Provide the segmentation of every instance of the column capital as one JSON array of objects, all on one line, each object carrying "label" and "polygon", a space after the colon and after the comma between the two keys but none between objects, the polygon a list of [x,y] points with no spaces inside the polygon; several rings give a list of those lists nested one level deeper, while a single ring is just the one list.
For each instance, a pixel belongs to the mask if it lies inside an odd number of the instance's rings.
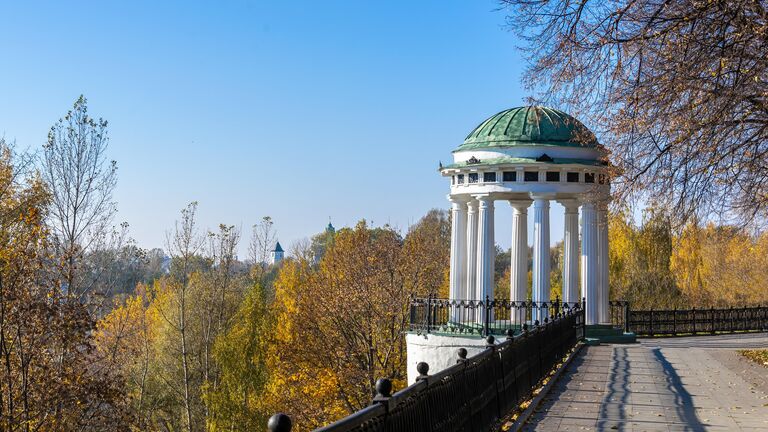
[{"label": "column capital", "polygon": [[557,202],[561,204],[565,209],[565,213],[577,213],[580,203],[578,199],[572,198],[574,199],[558,199]]},{"label": "column capital", "polygon": [[472,195],[473,198],[480,202],[485,202],[494,201],[495,199],[491,194],[487,193],[483,194],[478,194]]},{"label": "column capital", "polygon": [[514,200],[508,200],[508,201],[512,207],[513,208],[519,211],[527,211],[527,208],[531,206],[532,200],[512,199]]},{"label": "column capital", "polygon": [[466,203],[470,198],[465,195],[461,195],[449,194],[446,196],[449,202],[456,204],[457,203]]}]

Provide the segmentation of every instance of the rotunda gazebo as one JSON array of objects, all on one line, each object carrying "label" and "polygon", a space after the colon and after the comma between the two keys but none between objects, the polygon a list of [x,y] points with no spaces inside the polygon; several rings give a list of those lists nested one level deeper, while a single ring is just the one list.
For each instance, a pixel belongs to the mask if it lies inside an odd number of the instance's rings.
[{"label": "rotunda gazebo", "polygon": [[[564,225],[563,302],[572,303],[579,302],[582,296],[586,299],[586,324],[609,323],[608,294],[608,250],[607,205],[610,193],[607,151],[584,125],[573,117],[559,110],[537,106],[528,106],[505,110],[490,117],[473,130],[453,153],[454,163],[440,167],[441,174],[450,179],[450,193],[447,198],[452,202],[452,219],[450,281],[450,300],[481,300],[493,297],[494,233],[494,210],[498,201],[508,202],[513,208],[512,224],[510,300],[516,302],[527,301],[527,264],[528,260],[527,217],[528,208],[533,205],[534,218],[532,302],[550,302],[550,201],[557,201],[565,208]],[[579,258],[582,263],[579,279]]]}]

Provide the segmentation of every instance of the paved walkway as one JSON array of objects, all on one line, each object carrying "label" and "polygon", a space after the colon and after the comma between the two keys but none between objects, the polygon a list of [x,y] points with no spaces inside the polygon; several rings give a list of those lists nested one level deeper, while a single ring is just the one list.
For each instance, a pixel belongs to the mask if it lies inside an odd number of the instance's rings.
[{"label": "paved walkway", "polygon": [[653,431],[768,431],[768,369],[740,358],[734,351],[739,348],[768,348],[768,334],[747,334],[740,335],[707,336],[661,339],[643,339],[639,344],[585,347],[564,372],[523,430],[542,431],[584,431],[588,430]]}]

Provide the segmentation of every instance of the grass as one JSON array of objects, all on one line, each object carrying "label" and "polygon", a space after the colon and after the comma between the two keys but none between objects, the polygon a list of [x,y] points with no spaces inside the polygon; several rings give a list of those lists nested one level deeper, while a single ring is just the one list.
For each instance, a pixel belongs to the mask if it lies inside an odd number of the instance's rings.
[{"label": "grass", "polygon": [[743,356],[750,360],[762,365],[768,368],[768,349],[761,349],[757,350],[740,350],[739,353]]}]

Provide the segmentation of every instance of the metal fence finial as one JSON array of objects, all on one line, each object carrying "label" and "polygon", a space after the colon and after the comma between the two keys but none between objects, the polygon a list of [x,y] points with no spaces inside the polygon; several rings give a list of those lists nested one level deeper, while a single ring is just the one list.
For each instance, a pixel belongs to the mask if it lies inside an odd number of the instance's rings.
[{"label": "metal fence finial", "polygon": [[392,384],[391,380],[385,378],[381,378],[376,381],[375,387],[376,393],[373,399],[373,403],[379,403],[384,405],[387,411],[390,411],[394,406],[394,401],[391,397],[392,388]]},{"label": "metal fence finial", "polygon": [[457,351],[457,357],[458,355],[457,363],[461,363],[466,361],[467,359],[468,351],[464,348],[459,348]]},{"label": "metal fence finial", "polygon": [[424,380],[428,378],[429,365],[425,362],[419,362],[416,367],[417,371],[419,375],[416,379],[416,381]]},{"label": "metal fence finial", "polygon": [[292,428],[292,422],[289,416],[283,413],[274,414],[268,421],[267,427],[270,432],[290,432]]},{"label": "metal fence finial", "polygon": [[495,346],[495,337],[492,335],[488,335],[486,339],[486,348],[494,348]]}]

